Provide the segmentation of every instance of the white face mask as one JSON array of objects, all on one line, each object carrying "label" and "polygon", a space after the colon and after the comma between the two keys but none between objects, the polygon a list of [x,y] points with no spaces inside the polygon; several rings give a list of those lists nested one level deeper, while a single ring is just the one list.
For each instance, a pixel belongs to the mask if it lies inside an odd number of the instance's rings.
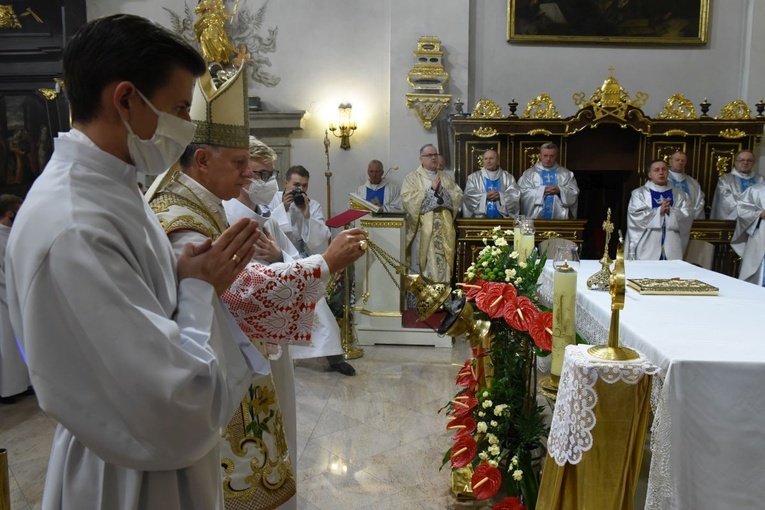
[{"label": "white face mask", "polygon": [[158,117],[157,127],[153,136],[147,140],[140,139],[133,131],[129,124],[123,118],[122,120],[128,131],[127,143],[130,156],[138,170],[147,174],[155,174],[163,172],[176,163],[193,138],[196,127],[193,123],[168,113],[157,110],[154,106],[141,92],[136,89],[137,93]]},{"label": "white face mask", "polygon": [[249,198],[255,205],[268,205],[273,199],[278,190],[278,185],[276,178],[272,178],[267,181],[260,179],[252,179],[248,188],[247,191]]}]

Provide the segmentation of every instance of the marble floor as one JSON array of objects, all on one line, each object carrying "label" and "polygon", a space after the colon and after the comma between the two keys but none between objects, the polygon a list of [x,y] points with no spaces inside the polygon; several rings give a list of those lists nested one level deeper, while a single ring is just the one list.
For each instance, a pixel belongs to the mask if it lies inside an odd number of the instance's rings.
[{"label": "marble floor", "polygon": [[[463,342],[457,342],[453,348],[376,346],[366,347],[364,357],[351,362],[358,372],[356,377],[347,377],[328,371],[325,359],[304,360],[295,365],[298,419],[298,508],[305,510],[410,510],[489,509],[490,505],[474,502],[457,502],[449,490],[449,469],[439,470],[443,454],[450,444],[449,435],[445,430],[445,417],[437,412],[454,394],[455,363],[462,364],[470,351]],[[11,405],[0,405],[0,447],[8,450],[12,510],[27,510],[40,508],[45,473],[55,422],[40,411],[34,396],[28,396]],[[636,508],[642,508],[643,493],[636,496]]]}]

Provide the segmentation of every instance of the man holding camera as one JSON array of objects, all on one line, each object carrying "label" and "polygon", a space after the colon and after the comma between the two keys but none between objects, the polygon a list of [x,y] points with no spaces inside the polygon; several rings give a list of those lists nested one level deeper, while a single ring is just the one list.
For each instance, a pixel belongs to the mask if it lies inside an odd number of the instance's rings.
[{"label": "man holding camera", "polygon": [[[321,203],[311,200],[307,194],[310,176],[309,172],[300,164],[287,169],[284,185],[284,191],[277,192],[269,206],[272,212],[272,217],[302,257],[324,253],[331,236],[330,229],[326,226]],[[325,356],[332,370],[347,376],[355,375],[355,369],[343,359],[339,330],[334,322],[326,325],[333,338],[319,346],[311,347],[291,346],[292,359],[301,359]]]}]

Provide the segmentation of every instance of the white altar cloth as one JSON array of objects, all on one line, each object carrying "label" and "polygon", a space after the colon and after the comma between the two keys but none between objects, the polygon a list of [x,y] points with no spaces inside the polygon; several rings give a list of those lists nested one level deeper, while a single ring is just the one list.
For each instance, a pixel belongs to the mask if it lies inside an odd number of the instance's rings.
[{"label": "white altar cloth", "polygon": [[[765,324],[765,289],[721,274],[705,270],[681,261],[625,261],[626,278],[694,278],[720,288],[719,296],[664,296],[642,295],[628,288],[620,320],[621,344],[637,349],[660,368],[654,393],[655,419],[652,431],[652,460],[646,509],[684,509],[761,508],[765,495]],[[577,312],[577,330],[592,343],[606,343],[610,314],[610,296],[607,292],[587,290],[586,279],[600,268],[598,261],[582,261],[578,277]],[[539,296],[549,305],[552,294],[552,267],[549,261],[540,279]]]}]

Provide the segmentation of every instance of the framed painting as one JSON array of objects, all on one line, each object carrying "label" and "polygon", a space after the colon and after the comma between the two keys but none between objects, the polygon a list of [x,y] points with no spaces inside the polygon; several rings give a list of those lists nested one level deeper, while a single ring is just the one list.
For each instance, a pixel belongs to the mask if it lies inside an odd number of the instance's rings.
[{"label": "framed painting", "polygon": [[707,43],[711,0],[508,0],[508,23],[507,38],[510,43],[573,43],[621,45],[702,45]]}]

